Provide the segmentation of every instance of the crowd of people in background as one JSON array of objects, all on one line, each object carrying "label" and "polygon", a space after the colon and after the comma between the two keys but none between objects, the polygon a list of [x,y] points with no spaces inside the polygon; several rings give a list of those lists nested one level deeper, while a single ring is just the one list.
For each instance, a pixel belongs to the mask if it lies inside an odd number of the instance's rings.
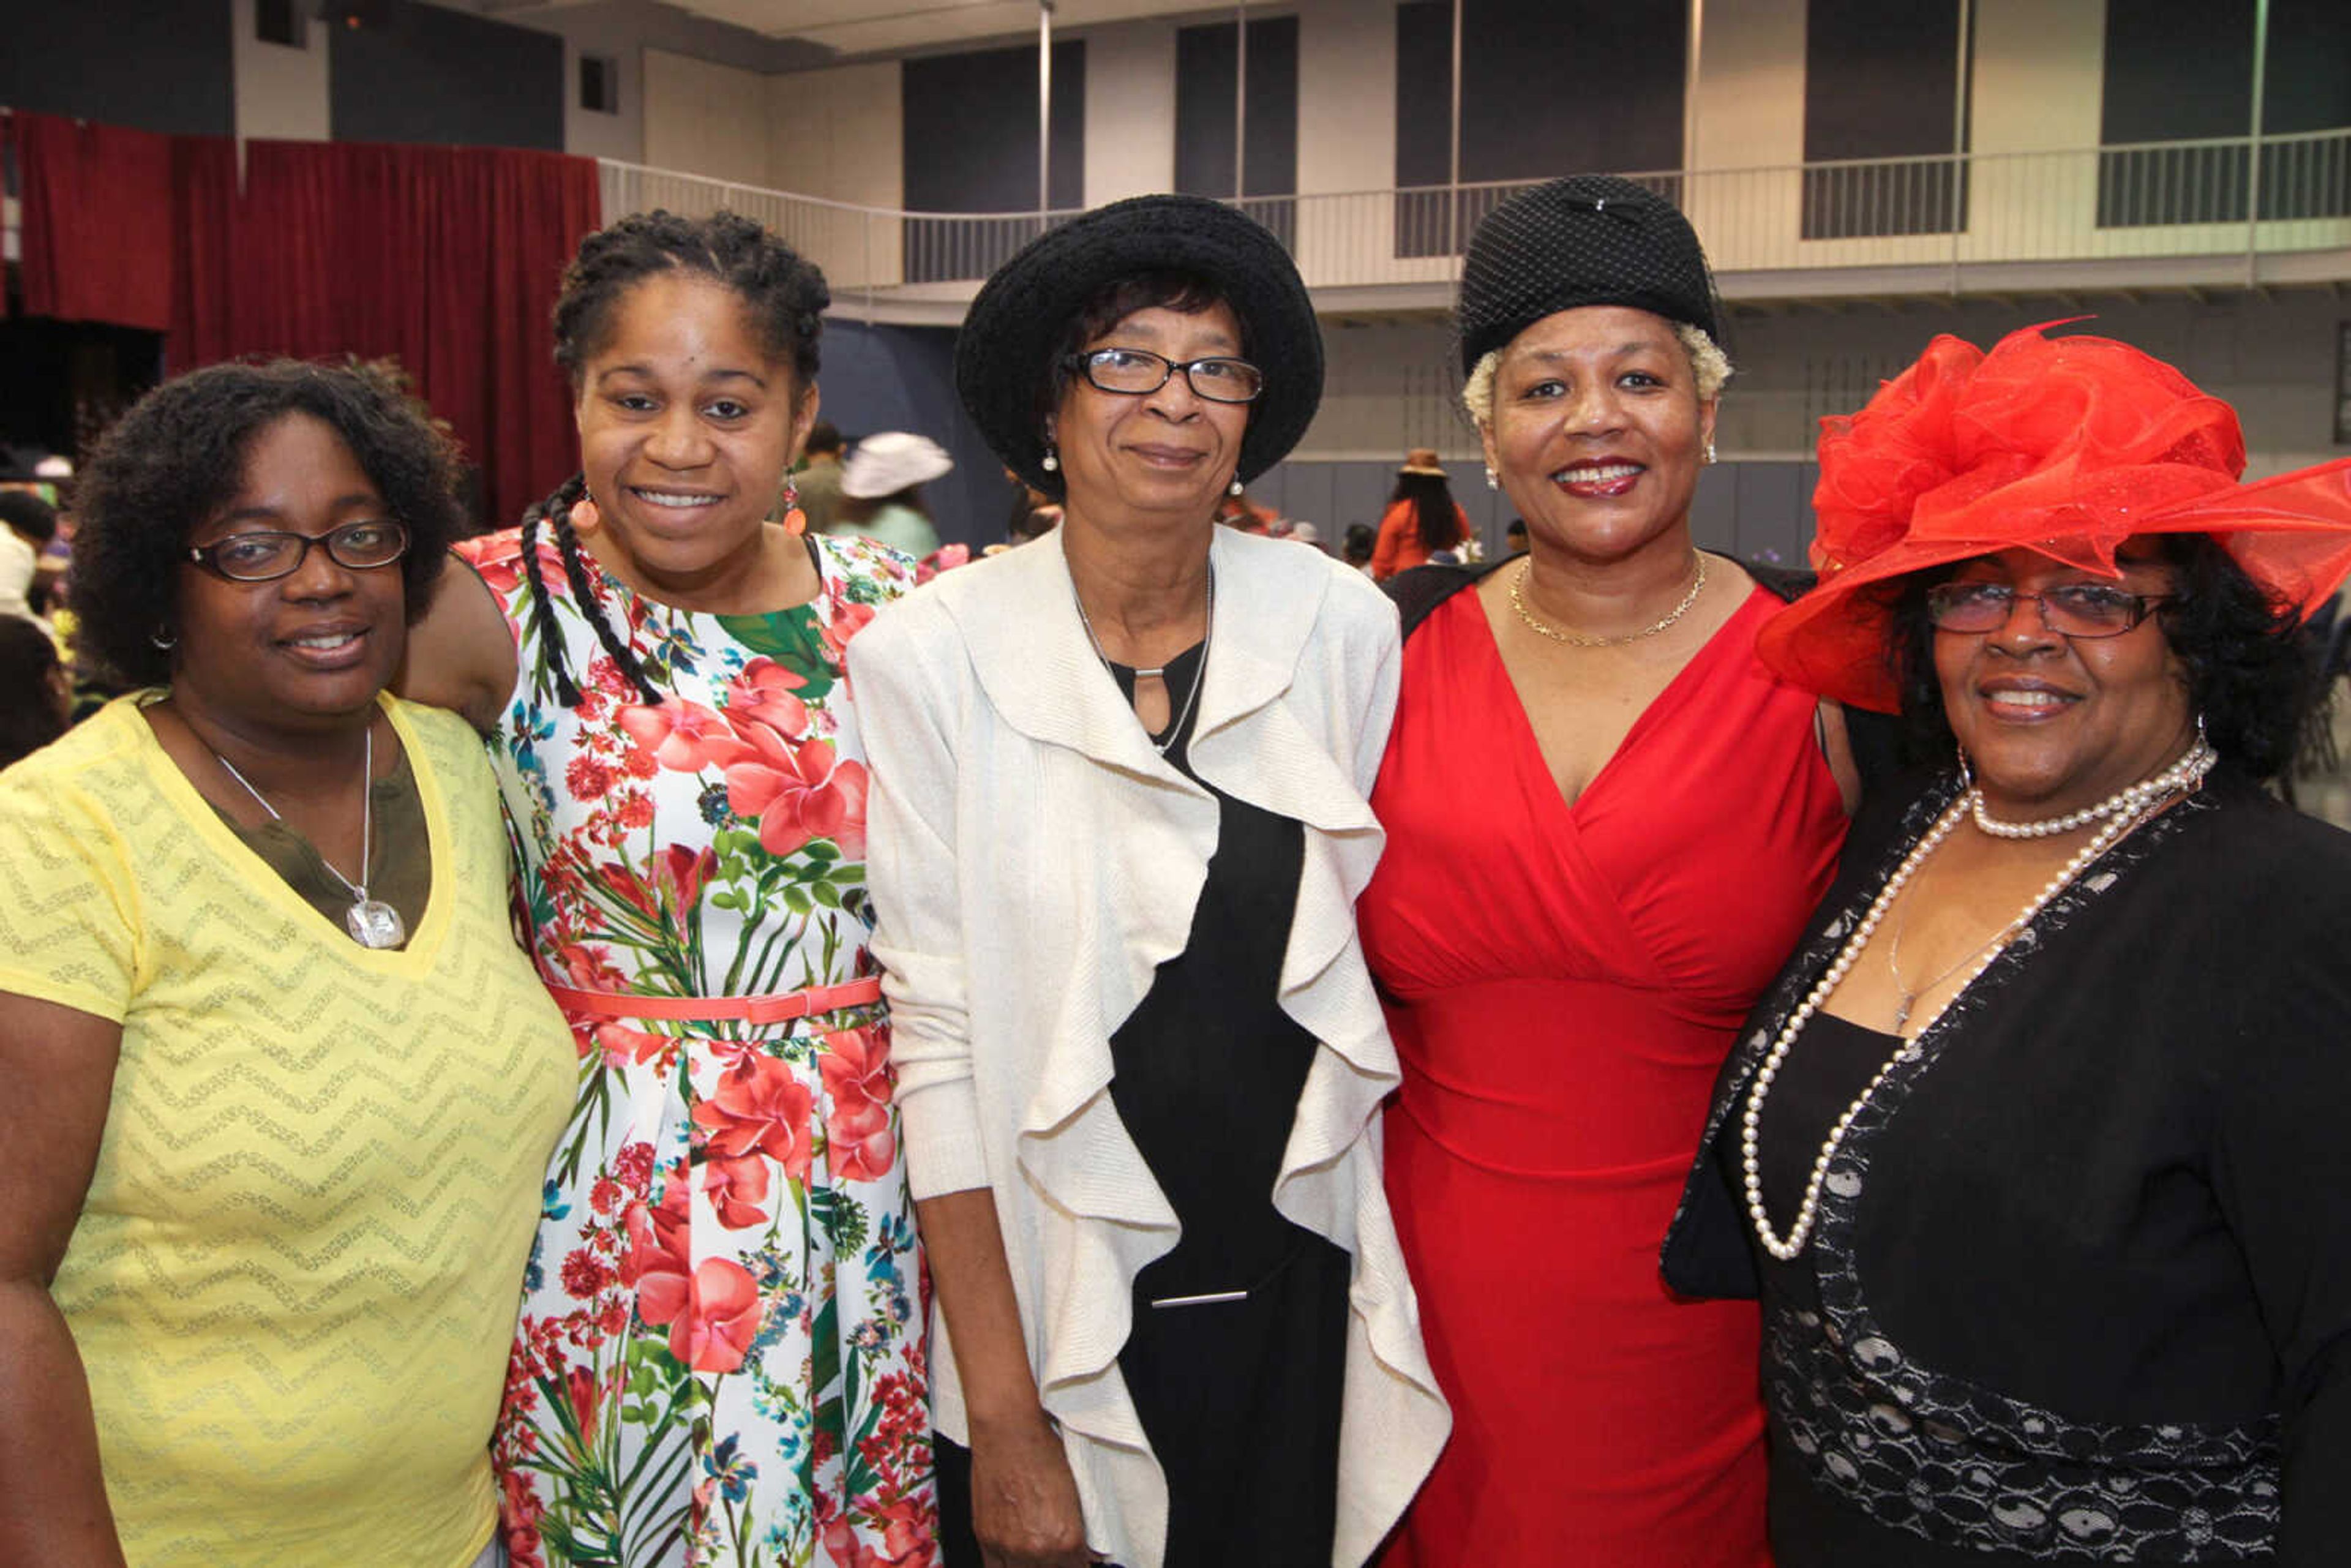
[{"label": "crowd of people in background", "polygon": [[1476,227],[1453,312],[1464,438],[1510,512],[1491,559],[1437,446],[1405,446],[1380,516],[1318,525],[1249,493],[1306,434],[1324,385],[1314,303],[1282,243],[1236,208],[1194,196],[1134,197],[1045,229],[980,289],[956,343],[956,392],[1007,486],[980,519],[941,507],[953,432],[841,431],[822,416],[823,274],[750,218],[634,213],[585,236],[550,302],[578,465],[519,518],[473,518],[448,430],[379,365],[235,362],[178,375],[139,400],[89,456],[0,476],[0,1561],[78,1568],[382,1563],[421,1568],[2018,1568],[2057,1563],[2336,1563],[2351,1530],[2351,1068],[2344,1059],[2351,839],[2277,799],[2332,692],[2317,624],[2351,570],[2351,458],[2250,482],[2236,412],[2151,355],[2060,323],[1979,347],[1947,337],[1822,435],[1811,570],[1788,572],[1701,548],[1690,519],[1735,368],[1705,248],[1671,201],[1627,180],[1575,174],[1512,194]]}]

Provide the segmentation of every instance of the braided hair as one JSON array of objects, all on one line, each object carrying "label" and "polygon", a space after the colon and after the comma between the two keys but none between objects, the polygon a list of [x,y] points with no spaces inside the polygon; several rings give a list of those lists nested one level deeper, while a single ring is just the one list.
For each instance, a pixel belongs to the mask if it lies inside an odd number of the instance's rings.
[{"label": "braided hair", "polygon": [[[553,314],[556,359],[578,389],[586,368],[609,340],[617,308],[635,286],[668,272],[697,273],[726,287],[742,302],[768,355],[789,362],[802,391],[812,385],[819,368],[822,314],[831,299],[821,271],[755,220],[723,210],[699,220],[657,210],[629,215],[585,237],[566,272]],[[577,707],[581,696],[565,662],[536,546],[543,525],[557,543],[570,591],[607,653],[647,706],[663,700],[627,643],[611,625],[591,584],[569,514],[589,495],[585,474],[576,473],[524,515],[519,539],[523,566],[533,596],[532,621],[556,697],[566,707]]]}]

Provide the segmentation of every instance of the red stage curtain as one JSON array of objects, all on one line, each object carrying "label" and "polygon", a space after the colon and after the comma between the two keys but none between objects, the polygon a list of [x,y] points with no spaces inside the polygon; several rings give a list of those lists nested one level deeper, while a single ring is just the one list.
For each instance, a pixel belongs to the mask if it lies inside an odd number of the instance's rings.
[{"label": "red stage curtain", "polygon": [[76,320],[104,321],[163,332],[172,326],[174,256],[172,137],[19,110],[13,117],[20,174],[23,296],[26,313]]},{"label": "red stage curtain", "polygon": [[243,355],[397,357],[434,413],[448,422],[482,476],[481,524],[505,525],[576,466],[568,389],[553,362],[550,311],[563,268],[581,237],[600,223],[599,181],[592,160],[502,149],[265,141],[248,142],[240,195],[235,143],[225,138],[167,137],[21,112],[11,118],[23,175],[24,293],[27,313],[167,330],[174,371]]},{"label": "red stage curtain", "polygon": [[238,259],[236,239],[238,189],[236,149],[231,139],[212,137],[173,138],[172,225],[177,238],[178,263],[173,278],[172,321],[165,362],[183,370],[231,357],[238,350],[228,308]]},{"label": "red stage curtain", "polygon": [[435,414],[448,421],[482,474],[485,525],[508,523],[576,466],[567,388],[554,364],[550,311],[562,270],[582,235],[599,225],[600,192],[593,161],[556,154],[494,149],[255,141],[247,145],[246,192],[238,214],[235,277],[228,303],[234,340],[240,351],[398,358]]}]

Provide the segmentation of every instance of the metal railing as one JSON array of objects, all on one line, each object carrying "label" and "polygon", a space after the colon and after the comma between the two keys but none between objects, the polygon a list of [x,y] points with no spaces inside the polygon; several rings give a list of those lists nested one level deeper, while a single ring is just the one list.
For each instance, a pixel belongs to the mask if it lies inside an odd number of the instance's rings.
[{"label": "metal railing", "polygon": [[[2018,268],[2104,265],[2138,283],[2162,283],[2165,267],[2208,280],[2216,261],[2251,283],[2283,277],[2351,277],[2351,129],[2300,135],[1634,174],[1683,207],[1705,241],[1726,296],[1959,290],[2012,280]],[[726,205],[760,218],[822,267],[842,300],[956,302],[1039,231],[1071,214],[918,214],[853,205],[605,161],[602,165],[605,215],[657,206],[700,213]],[[1280,235],[1315,290],[1392,290],[1398,304],[1452,282],[1461,247],[1486,213],[1532,181],[1250,198],[1239,204]]]}]

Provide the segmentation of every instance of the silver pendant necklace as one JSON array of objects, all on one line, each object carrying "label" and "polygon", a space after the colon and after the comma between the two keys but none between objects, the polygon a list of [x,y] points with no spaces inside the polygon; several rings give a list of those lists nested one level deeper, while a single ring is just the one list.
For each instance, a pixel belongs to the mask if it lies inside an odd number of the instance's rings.
[{"label": "silver pendant necklace", "polygon": [[[1203,683],[1213,630],[1215,587],[1213,565],[1207,574],[1204,631],[1199,657],[1184,704],[1166,730],[1165,740],[1152,739],[1155,747],[1163,758],[1176,741],[1192,710]],[[1072,594],[1081,622],[1092,650],[1107,672],[1114,668],[1094,632],[1082,601],[1072,580]],[[1148,677],[1164,678],[1167,665],[1148,669],[1137,668],[1133,672],[1138,680]]]},{"label": "silver pendant necklace", "polygon": [[[350,936],[363,947],[379,950],[398,947],[406,938],[404,924],[394,906],[371,896],[365,881],[371,865],[372,768],[372,720],[363,741],[361,881],[355,882],[342,874],[314,844],[312,848],[321,864],[353,898],[344,915],[344,923]],[[212,753],[226,772],[252,795],[275,821],[283,822],[282,815],[261,791],[215,749]]]}]

